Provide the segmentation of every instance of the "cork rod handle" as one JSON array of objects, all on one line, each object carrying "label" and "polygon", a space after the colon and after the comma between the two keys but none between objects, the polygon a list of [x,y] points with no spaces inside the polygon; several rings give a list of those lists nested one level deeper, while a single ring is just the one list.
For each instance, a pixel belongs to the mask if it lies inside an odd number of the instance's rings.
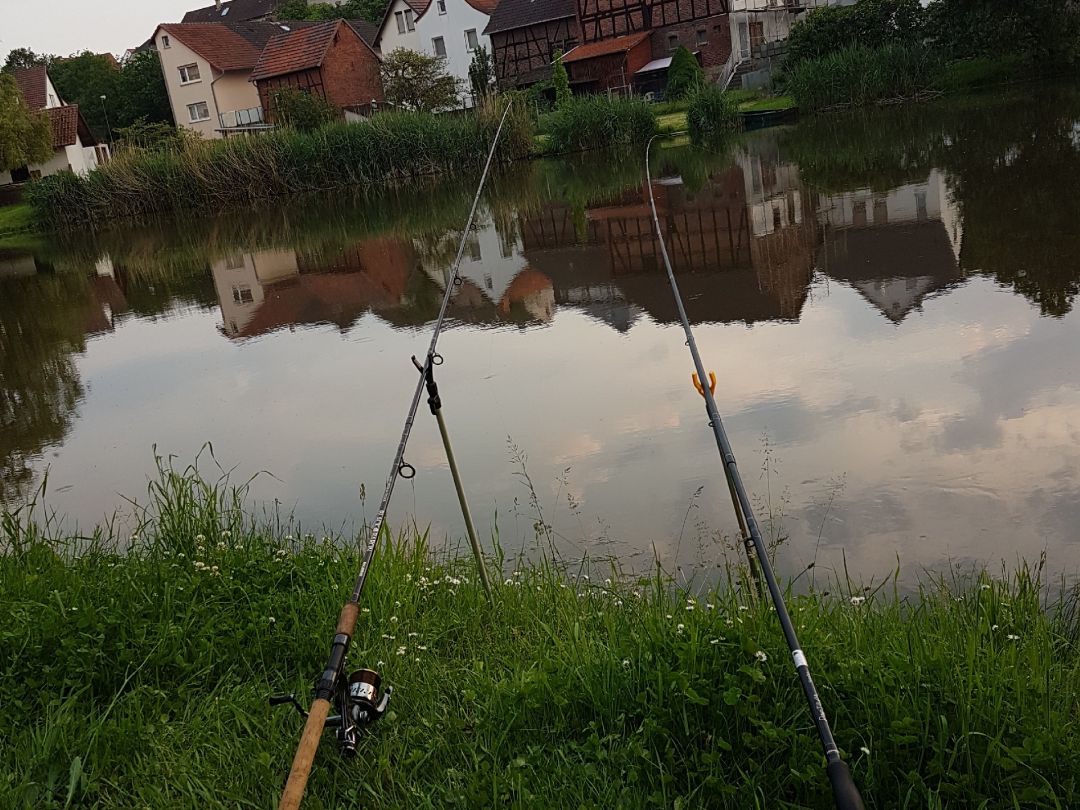
[{"label": "cork rod handle", "polygon": [[316,752],[318,748],[330,707],[329,701],[319,698],[312,703],[281,800],[278,810],[298,810],[304,794]]}]

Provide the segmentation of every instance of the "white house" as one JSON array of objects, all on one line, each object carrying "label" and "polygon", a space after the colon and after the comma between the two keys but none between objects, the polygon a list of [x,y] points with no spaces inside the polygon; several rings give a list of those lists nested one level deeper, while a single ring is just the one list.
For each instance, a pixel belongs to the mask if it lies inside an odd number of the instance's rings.
[{"label": "white house", "polygon": [[0,171],[0,186],[48,176],[68,169],[82,176],[98,166],[99,159],[108,160],[108,145],[99,145],[86,124],[77,105],[68,105],[63,102],[52,83],[44,65],[15,71],[14,76],[24,99],[32,110],[43,112],[50,118],[54,153],[49,160],[41,164],[33,164],[8,171]]},{"label": "white house", "polygon": [[497,4],[497,0],[393,0],[388,7],[381,24],[376,45],[383,55],[387,56],[395,50],[403,48],[446,59],[447,72],[461,80],[463,91],[462,105],[468,107],[474,106],[469,79],[469,68],[476,50],[482,46],[491,54],[492,50],[490,39],[483,33],[491,13]]}]

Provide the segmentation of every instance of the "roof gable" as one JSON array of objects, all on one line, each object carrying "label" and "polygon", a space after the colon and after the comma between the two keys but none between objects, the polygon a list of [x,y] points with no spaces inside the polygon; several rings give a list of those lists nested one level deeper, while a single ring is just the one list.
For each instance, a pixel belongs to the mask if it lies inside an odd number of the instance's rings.
[{"label": "roof gable", "polygon": [[219,70],[243,70],[252,68],[259,60],[260,48],[231,27],[220,23],[182,23],[161,25],[160,29],[166,32]]},{"label": "roof gable", "polygon": [[484,33],[489,35],[495,33],[577,15],[575,0],[500,0],[494,9]]},{"label": "roof gable", "polygon": [[45,108],[47,103],[47,88],[48,82],[46,69],[44,65],[39,65],[30,68],[15,70],[13,74],[22,95],[28,106],[34,110],[40,110]]},{"label": "roof gable", "polygon": [[340,32],[347,36],[355,37],[367,46],[371,47],[345,20],[333,20],[281,33],[273,37],[264,48],[252,73],[252,79],[256,81],[309,69],[320,67],[328,51]]},{"label": "roof gable", "polygon": [[598,41],[577,46],[566,53],[562,58],[563,63],[572,63],[602,56],[624,53],[629,51],[644,41],[650,36],[649,32],[639,32],[639,33]]},{"label": "roof gable", "polygon": [[53,146],[54,150],[76,144],[77,137],[81,137],[84,145],[92,145],[96,142],[91,133],[76,104],[45,109],[51,124]]}]

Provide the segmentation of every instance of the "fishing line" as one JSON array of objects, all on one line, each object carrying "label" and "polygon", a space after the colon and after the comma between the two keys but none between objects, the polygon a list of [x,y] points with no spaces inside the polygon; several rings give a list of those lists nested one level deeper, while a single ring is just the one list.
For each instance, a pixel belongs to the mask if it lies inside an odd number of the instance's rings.
[{"label": "fishing line", "polygon": [[[660,135],[655,135],[648,140],[645,152],[646,179],[653,222],[670,285],[696,371],[693,383],[705,400],[707,413],[725,469],[725,473],[735,500],[736,511],[750,536],[759,565],[784,634],[827,760],[827,774],[831,784],[835,802],[839,810],[864,810],[864,806],[847,764],[842,759],[817,690],[812,680],[806,657],[800,645],[769,558],[767,549],[740,473],[714,398],[715,375],[707,376],[677,283],[661,228],[653,192],[649,155],[652,144]],[[671,135],[683,135],[687,132],[678,132]]]},{"label": "fishing line", "polygon": [[[349,756],[356,754],[359,728],[374,721],[384,713],[392,690],[388,687],[380,699],[381,676],[372,670],[359,670],[348,677],[348,683],[343,683],[345,660],[359,613],[359,602],[385,523],[386,515],[398,478],[413,479],[417,469],[405,460],[405,453],[425,387],[429,387],[429,401],[434,414],[438,395],[431,392],[433,367],[443,364],[443,358],[436,350],[454,288],[460,283],[459,270],[468,238],[472,232],[476,213],[508,114],[514,102],[510,100],[495,132],[447,280],[444,294],[423,364],[412,358],[420,373],[386,483],[351,595],[341,611],[326,668],[316,686],[314,702],[306,713],[292,695],[271,697],[271,705],[290,703],[307,719],[278,810],[297,810],[302,799],[323,730],[328,726],[337,728],[342,753]],[[338,708],[338,715],[329,717],[332,699]]]}]

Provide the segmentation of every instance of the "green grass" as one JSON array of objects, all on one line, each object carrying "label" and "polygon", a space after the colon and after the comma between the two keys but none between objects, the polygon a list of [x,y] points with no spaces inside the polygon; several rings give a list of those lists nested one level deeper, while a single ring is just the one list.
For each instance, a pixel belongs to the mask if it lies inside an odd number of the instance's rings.
[{"label": "green grass", "polygon": [[656,132],[656,119],[649,103],[639,98],[609,98],[603,95],[585,95],[573,97],[569,104],[550,115],[547,126],[547,146],[549,154],[560,154],[604,148],[617,148],[643,144]]},{"label": "green grass", "polygon": [[0,207],[0,237],[28,231],[33,229],[35,221],[33,210],[26,202]]},{"label": "green grass", "polygon": [[[391,713],[365,737],[356,760],[340,760],[328,736],[318,756],[305,807],[444,808],[829,807],[822,755],[773,611],[728,586],[687,592],[662,577],[636,579],[557,565],[491,560],[501,568],[494,610],[485,603],[470,561],[432,555],[423,536],[405,535],[382,546],[367,585],[351,663],[379,668],[396,690]],[[2,514],[0,572],[0,794],[10,808],[273,808],[301,728],[292,711],[269,709],[265,697],[280,690],[306,695],[325,661],[334,621],[359,563],[356,542],[313,536],[246,517],[244,492],[163,467],[126,552],[103,529],[85,538],[66,537],[38,511],[36,529],[26,513]],[[1080,679],[1075,601],[1045,611],[1037,574],[1025,568],[1006,578],[979,577],[968,587],[934,580],[907,602],[888,584],[871,592],[840,586],[790,600],[791,610],[837,737],[871,808],[1066,807],[1080,802],[1080,727],[1076,718]]]},{"label": "green grass", "polygon": [[659,132],[665,133],[685,131],[687,126],[687,113],[685,111],[664,114],[657,117],[657,126]]},{"label": "green grass", "polygon": [[738,108],[740,112],[757,112],[787,110],[796,106],[794,98],[789,95],[780,95],[749,100],[740,102]]}]

